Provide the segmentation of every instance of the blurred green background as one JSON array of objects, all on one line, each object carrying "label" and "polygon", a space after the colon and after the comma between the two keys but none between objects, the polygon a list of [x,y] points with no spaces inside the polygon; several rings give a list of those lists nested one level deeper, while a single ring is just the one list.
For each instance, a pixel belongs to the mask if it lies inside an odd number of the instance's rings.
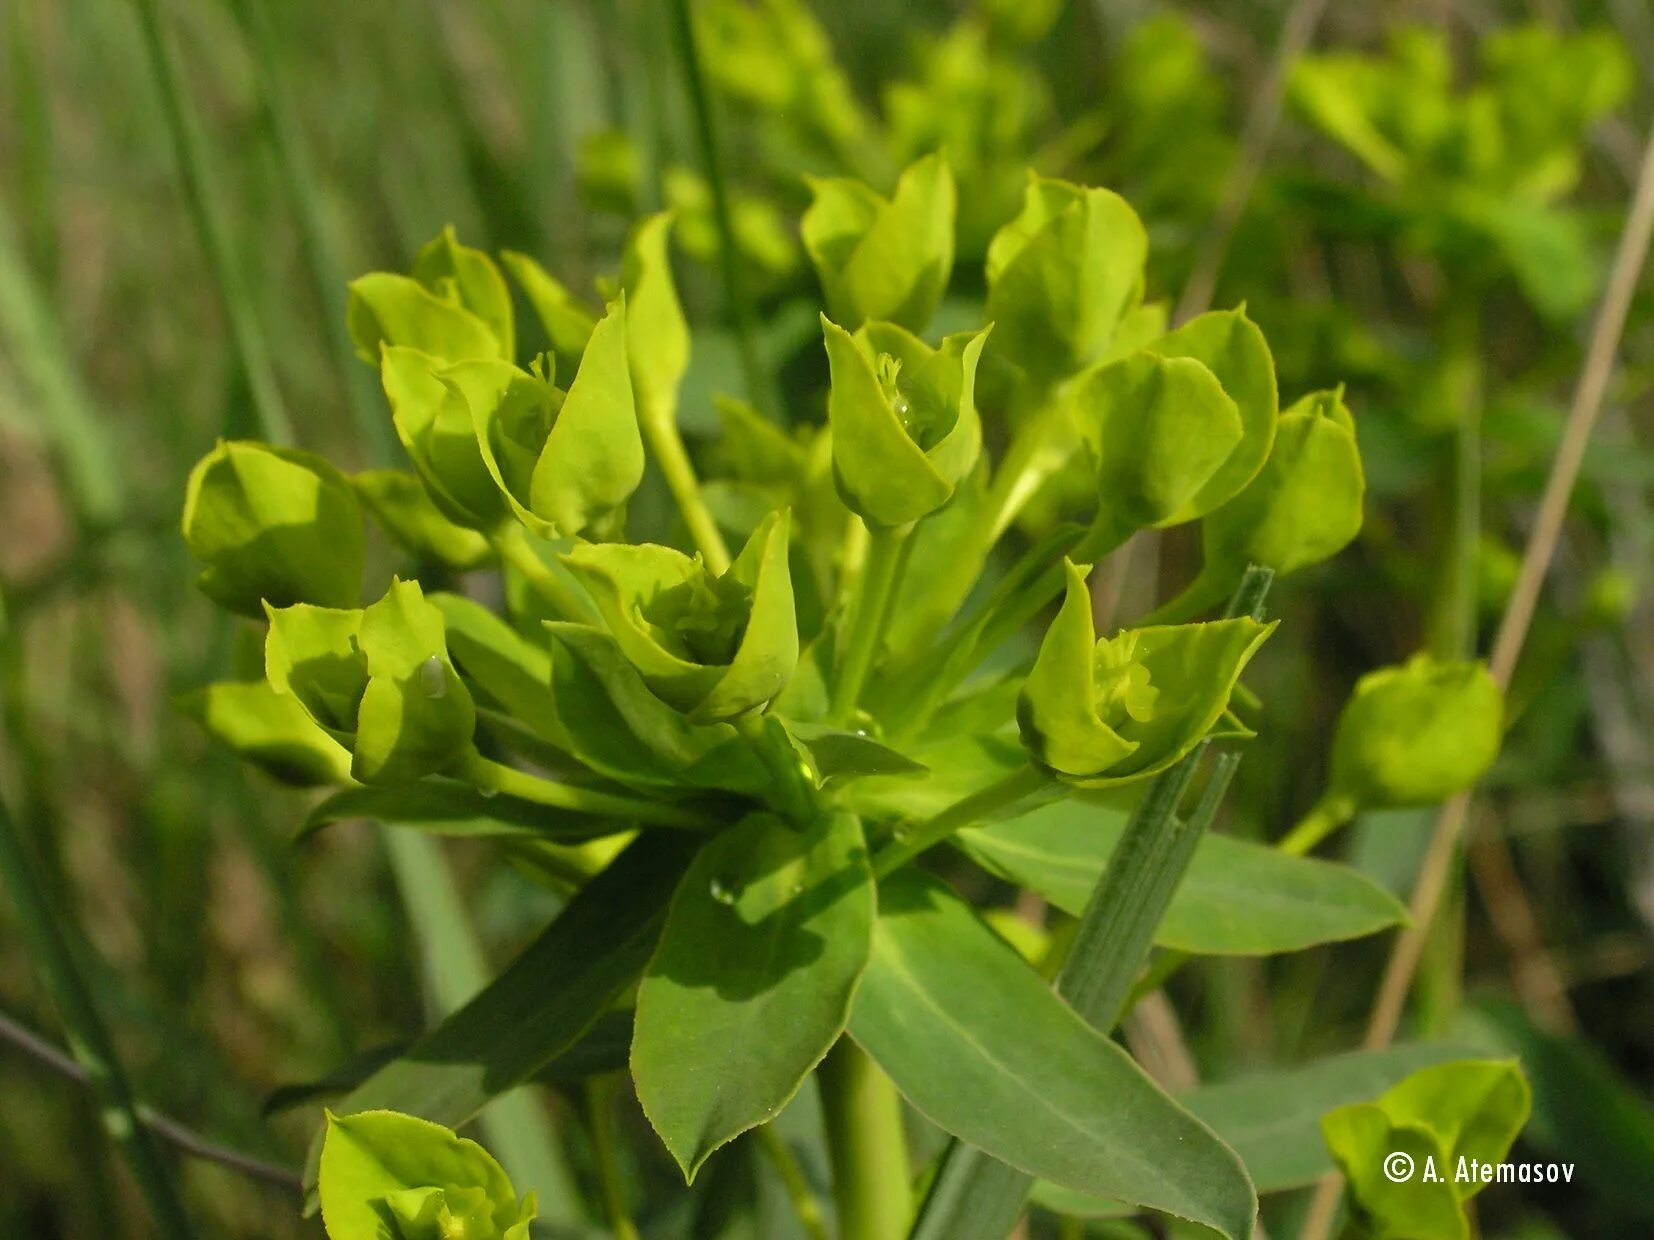
[{"label": "blurred green background", "polygon": [[[367,269],[399,270],[447,223],[471,245],[528,251],[581,292],[614,267],[629,222],[664,205],[679,210],[680,277],[697,338],[683,417],[695,449],[711,448],[713,392],[744,392],[785,420],[819,420],[823,376],[812,278],[795,239],[806,174],[855,173],[886,189],[906,160],[943,145],[962,181],[957,296],[977,294],[986,238],[1016,210],[1027,168],[1119,189],[1151,225],[1150,295],[1186,309],[1244,301],[1275,347],[1283,397],[1347,381],[1370,479],[1367,526],[1357,547],[1278,591],[1282,627],[1254,681],[1268,706],[1226,829],[1272,840],[1316,798],[1329,725],[1357,675],[1415,651],[1486,649],[1554,448],[1654,100],[1654,19],[1643,0],[1318,4],[720,0],[695,6],[730,186],[745,316],[725,298],[710,186],[664,0],[433,0],[399,5],[298,0],[3,0],[0,40],[0,792],[25,831],[144,1099],[210,1138],[291,1167],[317,1112],[260,1115],[269,1092],[411,1033],[466,993],[467,947],[431,909],[462,910],[487,961],[499,962],[546,918],[549,897],[478,850],[387,857],[378,834],[350,826],[290,847],[304,804],[209,746],[178,700],[249,657],[243,638],[198,593],[176,528],[187,470],[216,440],[288,422],[297,441],[352,469],[394,460],[388,416],[343,333],[344,280]],[[1486,1194],[1480,1220],[1489,1236],[1654,1235],[1654,971],[1654,603],[1649,596],[1653,306],[1644,280],[1544,607],[1512,691],[1514,726],[1477,830],[1504,832],[1517,870],[1476,849],[1430,938],[1413,1027],[1521,1049],[1536,1090],[1533,1148],[1581,1165],[1573,1185]],[[1189,1035],[1180,1052],[1210,1080],[1354,1043],[1387,945],[1365,941],[1267,961],[1201,961],[1172,988]],[[18,1047],[0,1036],[0,1234],[32,1238],[142,1236],[145,1223],[85,1093]],[[185,1182],[208,1235],[313,1236],[287,1191],[190,1159]],[[720,1236],[718,1178],[688,1199],[648,1140],[637,1140],[632,1180],[651,1234]],[[1418,866],[1430,814],[1370,816],[1346,840],[1350,858],[1404,894]],[[57,1020],[0,901],[0,1015],[59,1043]],[[1120,589],[1127,621],[1188,579],[1199,550],[1172,535],[1135,554]],[[1295,23],[1311,36],[1309,58],[1287,66],[1276,49]],[[741,319],[750,318],[757,366],[742,368]],[[588,1174],[576,1126],[564,1122],[576,1175]]]}]

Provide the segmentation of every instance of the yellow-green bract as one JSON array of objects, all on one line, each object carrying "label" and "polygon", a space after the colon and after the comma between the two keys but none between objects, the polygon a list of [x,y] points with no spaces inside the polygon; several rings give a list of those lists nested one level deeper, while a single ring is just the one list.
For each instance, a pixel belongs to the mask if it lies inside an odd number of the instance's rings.
[{"label": "yellow-green bract", "polygon": [[236,613],[258,618],[266,602],[279,607],[301,602],[336,607],[351,607],[359,600],[364,552],[360,507],[348,482],[328,461],[311,453],[250,442],[222,442],[193,468],[188,482],[182,522],[183,535],[191,554],[205,565],[197,584],[211,599]]},{"label": "yellow-green bract", "polygon": [[1052,383],[1081,371],[1099,358],[1124,314],[1141,300],[1148,238],[1134,210],[1117,194],[1057,180],[1030,177],[1021,213],[997,232],[987,251],[988,319],[996,325],[994,351],[1042,383]]},{"label": "yellow-green bract", "polygon": [[618,300],[592,332],[571,388],[564,394],[551,380],[549,357],[531,374],[503,361],[469,361],[441,370],[434,376],[470,410],[476,447],[486,469],[518,521],[547,538],[580,534],[616,515],[643,478],[644,456],[628,363],[626,305]]},{"label": "yellow-green bract", "polygon": [[1460,1162],[1495,1165],[1504,1159],[1529,1114],[1532,1093],[1516,1061],[1463,1060],[1433,1065],[1407,1077],[1376,1100],[1339,1107],[1321,1118],[1325,1142],[1345,1175],[1354,1213],[1373,1240],[1463,1240],[1471,1234],[1464,1203],[1485,1185],[1479,1175],[1460,1176]]},{"label": "yellow-green bract", "polygon": [[384,598],[364,609],[332,609],[301,604],[281,609],[267,607],[266,674],[273,689],[293,695],[314,721],[352,751],[351,776],[364,783],[404,783],[445,768],[469,747],[476,719],[472,697],[448,658],[442,612],[424,599],[417,583],[394,580]]},{"label": "yellow-green bract", "polygon": [[1244,617],[1208,623],[1131,629],[1099,642],[1095,634],[1090,596],[1080,569],[1068,562],[1065,601],[1040,646],[1039,653],[1018,698],[1017,717],[1023,742],[1035,762],[1060,778],[1086,787],[1101,787],[1140,779],[1166,769],[1188,753],[1222,718],[1241,671],[1275,626]]},{"label": "yellow-green bract", "polygon": [[948,282],[952,269],[956,193],[952,172],[941,155],[928,155],[910,166],[899,178],[894,195],[888,201],[860,181],[850,178],[811,179],[814,200],[801,221],[803,242],[821,281],[830,316],[852,330],[869,320],[887,320],[917,332],[925,328]]},{"label": "yellow-green bract", "polygon": [[1479,662],[1439,662],[1422,653],[1401,666],[1379,669],[1362,677],[1337,721],[1327,797],[1363,809],[1435,804],[1475,784],[1498,754],[1503,730],[1503,702],[1500,690],[1486,666]]},{"label": "yellow-green bract", "polygon": [[535,1194],[530,1191],[520,1202],[510,1180],[496,1160],[478,1144],[446,1128],[409,1115],[383,1110],[339,1116],[329,1113],[320,1162],[318,1190],[323,1218],[330,1240],[529,1240],[530,1224],[537,1214]]},{"label": "yellow-green bract", "polygon": [[950,336],[935,350],[904,329],[889,323],[869,323],[854,336],[824,316],[822,322],[832,381],[828,407],[836,485],[844,504],[874,526],[903,526],[942,507],[975,465],[981,450],[981,430],[974,399],[976,368],[988,330]]},{"label": "yellow-green bract", "polygon": [[763,519],[725,575],[713,576],[700,560],[660,545],[581,545],[563,555],[563,563],[588,590],[615,642],[657,696],[698,723],[727,720],[764,706],[783,690],[797,663],[799,648],[788,556],[790,522],[786,512],[776,512]]}]

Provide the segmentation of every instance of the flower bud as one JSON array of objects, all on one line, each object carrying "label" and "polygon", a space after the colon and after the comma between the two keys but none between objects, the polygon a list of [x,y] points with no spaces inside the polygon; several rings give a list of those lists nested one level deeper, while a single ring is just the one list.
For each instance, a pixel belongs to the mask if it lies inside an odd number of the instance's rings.
[{"label": "flower bud", "polygon": [[1086,787],[1103,787],[1145,778],[1166,769],[1185,755],[1221,721],[1241,671],[1275,626],[1244,617],[1207,623],[1126,630],[1103,641],[1096,638],[1089,592],[1080,570],[1068,561],[1065,601],[1043,640],[1034,665],[1018,697],[1017,716],[1022,739],[1034,762],[1063,780]]},{"label": "flower bud", "polygon": [[726,573],[714,577],[699,559],[659,545],[584,544],[566,553],[561,560],[588,591],[615,642],[655,695],[696,722],[718,722],[763,707],[783,690],[797,665],[799,647],[788,557],[790,521],[786,512],[773,512],[761,522]]},{"label": "flower bud", "polygon": [[886,200],[863,183],[851,178],[810,179],[814,200],[800,222],[803,243],[817,271],[831,317],[853,330],[868,320],[885,320],[918,332],[926,327],[950,279],[953,261],[956,190],[951,170],[942,155],[933,154],[916,161],[900,175],[893,198]]},{"label": "flower bud", "polygon": [[1148,239],[1140,220],[1125,200],[1111,192],[1038,177],[1029,179],[1022,212],[995,235],[987,250],[987,318],[996,324],[995,354],[1016,364],[1040,383],[1053,383],[1084,370],[1102,355],[1123,315],[1141,299]]},{"label": "flower bud", "polygon": [[1467,661],[1441,662],[1421,653],[1402,666],[1379,669],[1360,678],[1338,721],[1334,739],[1327,798],[1352,809],[1409,807],[1438,803],[1474,785],[1492,763],[1499,750],[1503,727],[1503,696],[1484,663]]},{"label": "flower bud", "polygon": [[237,614],[260,617],[264,602],[280,607],[302,602],[346,608],[358,602],[364,558],[364,538],[359,504],[347,480],[326,460],[311,453],[241,440],[221,443],[195,466],[188,481],[182,524],[183,536],[192,555],[205,565],[197,584],[214,601]]},{"label": "flower bud", "polygon": [[270,627],[266,642],[266,675],[275,691],[293,695],[315,723],[352,751],[351,775],[362,783],[402,783],[442,770],[467,749],[475,728],[475,709],[470,694],[448,658],[442,612],[424,598],[417,583],[394,580],[384,598],[364,609],[343,610],[301,604],[286,608],[267,607]]},{"label": "flower bud", "polygon": [[871,524],[899,527],[941,508],[975,466],[981,450],[981,431],[974,400],[975,371],[989,330],[948,336],[936,350],[893,324],[869,324],[854,336],[824,317],[822,321],[832,383],[828,409],[836,484],[844,504]]}]

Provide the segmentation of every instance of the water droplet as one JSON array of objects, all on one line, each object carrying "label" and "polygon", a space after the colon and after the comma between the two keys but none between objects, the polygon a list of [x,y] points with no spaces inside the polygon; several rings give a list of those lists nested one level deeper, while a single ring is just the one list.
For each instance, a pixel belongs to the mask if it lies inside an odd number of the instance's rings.
[{"label": "water droplet", "polygon": [[448,690],[447,673],[440,656],[432,655],[421,664],[419,671],[419,677],[422,690],[429,698],[439,699],[445,696]]},{"label": "water droplet", "polygon": [[897,395],[890,400],[892,410],[905,427],[908,423],[911,413],[911,403],[905,396]]},{"label": "water droplet", "polygon": [[893,832],[893,836],[896,842],[901,843],[906,843],[913,837],[914,829],[911,824],[904,823],[896,827]]},{"label": "water droplet", "polygon": [[803,882],[796,882],[791,889],[791,895],[795,897],[802,895],[805,889]]},{"label": "water droplet", "polygon": [[499,795],[499,789],[494,787],[482,787],[477,789],[482,797],[491,799]]},{"label": "water droplet", "polygon": [[715,902],[727,906],[733,906],[740,894],[739,886],[734,881],[722,876],[713,876],[710,885],[710,895]]}]

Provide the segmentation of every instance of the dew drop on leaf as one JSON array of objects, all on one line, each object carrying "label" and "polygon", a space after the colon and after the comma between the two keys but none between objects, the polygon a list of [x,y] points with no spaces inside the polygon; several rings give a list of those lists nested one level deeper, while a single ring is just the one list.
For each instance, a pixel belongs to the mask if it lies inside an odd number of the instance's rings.
[{"label": "dew drop on leaf", "polygon": [[430,699],[439,699],[445,696],[448,690],[446,670],[439,656],[433,654],[420,665],[419,677],[422,690]]},{"label": "dew drop on leaf", "polygon": [[738,884],[724,876],[713,876],[710,885],[710,895],[715,902],[727,906],[732,906],[739,897],[740,891]]}]

